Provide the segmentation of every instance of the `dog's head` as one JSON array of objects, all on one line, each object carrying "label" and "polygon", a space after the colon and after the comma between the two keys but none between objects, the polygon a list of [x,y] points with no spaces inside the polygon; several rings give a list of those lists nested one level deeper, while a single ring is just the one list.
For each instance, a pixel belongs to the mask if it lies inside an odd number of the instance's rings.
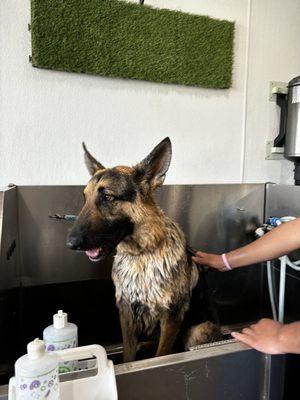
[{"label": "dog's head", "polygon": [[141,162],[134,167],[118,166],[111,168],[106,168],[91,155],[83,143],[85,162],[92,177],[84,190],[84,205],[76,221],[67,238],[67,246],[71,249],[85,251],[91,261],[99,261],[108,256],[125,237],[133,233],[135,224],[141,223],[150,207],[155,207],[152,195],[153,191],[163,183],[171,161],[172,151],[170,139],[166,138],[154,148],[152,152]]}]

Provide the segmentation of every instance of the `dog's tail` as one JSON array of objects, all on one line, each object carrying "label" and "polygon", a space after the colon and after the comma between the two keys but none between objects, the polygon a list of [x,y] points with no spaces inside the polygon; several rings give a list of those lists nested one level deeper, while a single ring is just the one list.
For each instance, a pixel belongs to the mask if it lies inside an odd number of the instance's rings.
[{"label": "dog's tail", "polygon": [[222,336],[220,328],[215,324],[209,321],[191,327],[187,332],[184,338],[184,345],[186,351],[192,347],[221,340]]}]

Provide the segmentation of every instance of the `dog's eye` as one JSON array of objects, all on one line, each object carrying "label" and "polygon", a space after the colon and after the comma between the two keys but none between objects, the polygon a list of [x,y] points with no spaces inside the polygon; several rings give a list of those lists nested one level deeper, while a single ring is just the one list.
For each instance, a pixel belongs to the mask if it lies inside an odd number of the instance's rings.
[{"label": "dog's eye", "polygon": [[115,200],[115,197],[113,195],[109,194],[105,194],[104,197],[106,201],[111,201]]}]

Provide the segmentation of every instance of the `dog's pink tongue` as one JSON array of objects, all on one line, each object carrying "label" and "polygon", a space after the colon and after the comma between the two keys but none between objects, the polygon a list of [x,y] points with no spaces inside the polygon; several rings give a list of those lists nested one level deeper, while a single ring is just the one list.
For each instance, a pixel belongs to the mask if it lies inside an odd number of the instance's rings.
[{"label": "dog's pink tongue", "polygon": [[99,248],[91,249],[92,250],[87,250],[86,253],[87,256],[92,258],[96,258],[99,254],[101,250],[100,246]]}]

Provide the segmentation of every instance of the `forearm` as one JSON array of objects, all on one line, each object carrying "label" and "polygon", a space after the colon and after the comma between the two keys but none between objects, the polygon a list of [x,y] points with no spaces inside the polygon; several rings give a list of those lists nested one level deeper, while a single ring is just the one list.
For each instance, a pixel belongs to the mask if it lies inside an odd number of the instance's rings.
[{"label": "forearm", "polygon": [[300,354],[300,322],[296,322],[284,325],[283,325],[280,331],[279,338],[279,345],[282,350],[283,353],[291,353]]},{"label": "forearm", "polygon": [[297,218],[296,220],[283,224],[269,232],[264,236],[248,245],[233,251],[227,253],[227,258],[230,264],[233,268],[252,264],[276,258],[289,253],[292,251],[300,248],[300,218]]}]

